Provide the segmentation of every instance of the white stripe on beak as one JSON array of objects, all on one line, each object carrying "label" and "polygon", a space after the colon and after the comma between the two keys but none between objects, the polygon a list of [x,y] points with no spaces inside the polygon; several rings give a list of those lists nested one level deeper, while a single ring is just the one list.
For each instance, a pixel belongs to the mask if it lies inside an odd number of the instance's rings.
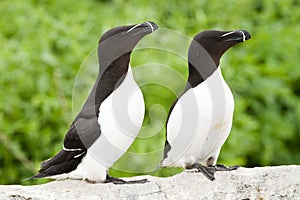
[{"label": "white stripe on beak", "polygon": [[233,31],[226,33],[220,36],[220,37],[224,37],[229,35],[235,32]]},{"label": "white stripe on beak", "polygon": [[151,28],[151,32],[155,31],[154,30],[154,28],[150,22],[146,22]]},{"label": "white stripe on beak", "polygon": [[242,30],[238,31],[241,32],[243,36],[243,43],[246,39],[246,37],[243,31]]}]

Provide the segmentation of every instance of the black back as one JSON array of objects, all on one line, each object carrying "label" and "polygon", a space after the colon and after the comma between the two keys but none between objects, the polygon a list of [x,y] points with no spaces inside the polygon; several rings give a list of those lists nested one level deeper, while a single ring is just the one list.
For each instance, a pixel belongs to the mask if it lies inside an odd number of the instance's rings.
[{"label": "black back", "polygon": [[[243,42],[251,38],[250,33],[244,30],[230,31],[207,30],[199,33],[193,39],[190,45],[188,53],[188,66],[189,74],[187,84],[183,92],[174,102],[170,109],[168,117],[165,124],[167,124],[171,113],[179,98],[186,92],[190,89],[195,87],[204,81],[214,73],[219,66],[222,55],[231,47],[238,43]],[[164,160],[167,156],[167,153],[170,151],[171,147],[167,139],[165,143],[164,156]]]},{"label": "black back", "polygon": [[38,174],[31,178],[38,178],[61,174],[70,172],[76,169],[78,165],[81,161],[87,150],[96,140],[101,135],[100,126],[98,123],[99,109],[102,102],[122,83],[124,75],[127,73],[130,60],[130,54],[138,42],[145,36],[151,33],[159,27],[154,22],[146,22],[142,24],[126,26],[120,26],[112,29],[103,34],[99,42],[98,48],[99,68],[98,77],[87,99],[80,112],[72,123],[64,139],[64,149],[62,150],[52,158],[41,163],[41,168]]}]

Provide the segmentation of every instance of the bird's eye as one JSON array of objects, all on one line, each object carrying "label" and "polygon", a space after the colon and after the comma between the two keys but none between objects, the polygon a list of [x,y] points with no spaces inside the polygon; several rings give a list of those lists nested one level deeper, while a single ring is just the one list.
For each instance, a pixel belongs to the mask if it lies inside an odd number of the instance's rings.
[{"label": "bird's eye", "polygon": [[223,40],[222,39],[220,36],[216,36],[215,35],[214,40],[219,41]]}]

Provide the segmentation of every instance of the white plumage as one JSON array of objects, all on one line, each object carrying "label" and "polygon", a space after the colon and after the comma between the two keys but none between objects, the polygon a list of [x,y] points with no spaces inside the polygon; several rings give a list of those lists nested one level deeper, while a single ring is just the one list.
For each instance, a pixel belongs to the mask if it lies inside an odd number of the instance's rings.
[{"label": "white plumage", "polygon": [[221,148],[228,136],[231,128],[234,108],[234,101],[232,93],[222,76],[220,68],[219,66],[218,69],[208,78],[206,80],[195,87],[188,90],[184,95],[180,97],[173,110],[169,118],[167,125],[167,139],[171,146],[171,150],[167,153],[167,158],[163,161],[162,166],[166,166],[185,167],[190,164],[196,163],[206,164],[208,158],[215,157],[213,165],[215,164]]},{"label": "white plumage", "polygon": [[106,98],[104,102],[101,105],[98,120],[101,130],[101,135],[89,149],[76,169],[68,174],[64,174],[51,177],[51,178],[62,179],[70,178],[75,179],[83,179],[92,180],[96,182],[103,182],[106,178],[107,170],[126,152],[137,136],[142,126],[145,110],[144,99],[141,91],[134,79],[132,72],[129,67],[128,72],[124,80],[118,88],[114,90],[112,94]]}]

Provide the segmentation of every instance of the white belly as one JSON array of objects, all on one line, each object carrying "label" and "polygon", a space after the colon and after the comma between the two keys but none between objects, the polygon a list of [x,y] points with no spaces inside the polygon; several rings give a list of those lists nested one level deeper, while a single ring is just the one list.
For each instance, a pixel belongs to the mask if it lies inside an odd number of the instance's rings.
[{"label": "white belly", "polygon": [[92,180],[99,182],[105,180],[108,168],[124,154],[136,138],[142,125],[145,111],[144,101],[142,93],[134,79],[131,70],[129,70],[122,84],[108,97],[105,100],[101,105],[98,120],[101,130],[101,135],[88,150],[86,155],[75,171],[72,172],[71,178],[80,178]]},{"label": "white belly", "polygon": [[167,157],[162,164],[164,166],[180,166],[184,167],[187,164],[198,162],[203,163],[211,156],[217,154],[228,136],[231,128],[234,106],[234,102],[232,94],[221,74],[220,68],[218,68],[206,81],[187,91],[179,100],[175,106],[170,116],[167,126],[167,137],[171,147],[171,149]]}]

